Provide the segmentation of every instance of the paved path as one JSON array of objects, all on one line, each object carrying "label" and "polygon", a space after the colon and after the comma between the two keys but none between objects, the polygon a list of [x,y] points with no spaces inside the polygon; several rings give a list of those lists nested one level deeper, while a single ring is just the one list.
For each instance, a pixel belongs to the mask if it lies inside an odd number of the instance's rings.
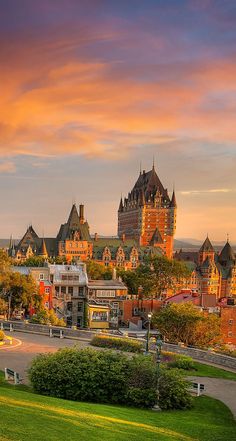
[{"label": "paved path", "polygon": [[225,379],[216,378],[202,377],[194,376],[188,378],[192,380],[190,381],[201,383],[205,385],[205,390],[204,394],[220,400],[229,407],[235,418],[236,418],[236,381],[229,380]]},{"label": "paved path", "polygon": [[4,370],[5,366],[11,368],[19,373],[24,380],[24,382],[27,382],[27,370],[32,360],[37,354],[47,352],[54,352],[63,347],[75,347],[81,348],[85,347],[89,344],[84,341],[72,340],[68,339],[50,338],[46,336],[34,334],[28,334],[20,332],[16,332],[7,334],[12,336],[14,340],[14,346],[4,346],[0,347],[0,370]]}]

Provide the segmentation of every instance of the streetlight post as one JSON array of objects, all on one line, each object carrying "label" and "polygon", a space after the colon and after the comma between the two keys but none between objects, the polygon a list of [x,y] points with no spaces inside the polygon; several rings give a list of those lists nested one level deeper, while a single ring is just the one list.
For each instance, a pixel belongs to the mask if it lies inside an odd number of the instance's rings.
[{"label": "streetlight post", "polygon": [[152,313],[148,313],[148,327],[146,337],[146,344],[145,355],[148,355],[149,353],[149,345],[150,333],[150,329],[151,321]]},{"label": "streetlight post", "polygon": [[159,390],[160,374],[160,370],[161,354],[161,350],[163,342],[161,338],[161,335],[159,331],[157,331],[156,338],[156,354],[157,372],[157,380],[156,387],[157,403],[153,406],[152,410],[157,411],[161,411],[160,407],[159,406]]}]

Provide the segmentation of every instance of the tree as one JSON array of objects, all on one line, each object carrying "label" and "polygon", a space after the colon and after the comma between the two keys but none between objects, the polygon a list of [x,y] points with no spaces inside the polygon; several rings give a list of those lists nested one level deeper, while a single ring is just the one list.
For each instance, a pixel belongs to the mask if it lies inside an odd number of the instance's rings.
[{"label": "tree", "polygon": [[132,271],[130,270],[126,271],[119,269],[117,271],[117,275],[121,277],[123,279],[122,280],[127,287],[128,289],[128,293],[132,295],[137,294],[138,294],[139,287],[140,285],[140,281],[137,273],[135,272],[137,271]]},{"label": "tree", "polygon": [[179,304],[173,303],[164,307],[158,312],[153,314],[152,321],[154,327],[158,328],[164,337],[171,342],[175,343],[182,342],[188,345],[195,345],[201,347],[209,346],[209,345],[216,341],[220,333],[220,318],[213,314],[205,314],[190,302],[189,302]]},{"label": "tree", "polygon": [[112,271],[111,269],[97,263],[98,262],[91,261],[87,261],[86,264],[87,272],[89,279],[98,280],[98,279],[109,280],[112,278]]},{"label": "tree", "polygon": [[181,281],[190,277],[190,272],[184,263],[175,260],[171,260],[164,256],[153,256],[145,259],[144,263],[139,266],[136,270],[136,274],[139,282],[139,286],[142,286],[143,294],[146,296],[151,296],[160,298],[168,289],[174,289]]},{"label": "tree", "polygon": [[201,320],[198,321],[195,326],[194,331],[190,337],[190,344],[195,345],[201,347],[206,347],[210,344],[214,344],[220,342],[220,318],[215,314],[208,314],[201,317]]},{"label": "tree", "polygon": [[4,299],[0,298],[0,313],[1,315],[6,314],[8,308],[8,304],[7,303]]},{"label": "tree", "polygon": [[13,309],[25,308],[27,313],[31,308],[39,309],[41,305],[42,299],[39,293],[38,288],[32,276],[28,276],[15,272],[9,271],[2,276],[1,285],[0,287],[1,291],[1,296],[4,300],[8,300],[10,296],[11,311],[15,310]]},{"label": "tree", "polygon": [[189,344],[192,338],[192,334],[196,324],[201,320],[201,313],[196,306],[195,306],[190,302],[179,304],[173,303],[168,305],[164,307],[158,312],[153,314],[152,321],[153,325],[159,329],[163,336],[168,340],[173,343],[184,342],[185,344]]}]

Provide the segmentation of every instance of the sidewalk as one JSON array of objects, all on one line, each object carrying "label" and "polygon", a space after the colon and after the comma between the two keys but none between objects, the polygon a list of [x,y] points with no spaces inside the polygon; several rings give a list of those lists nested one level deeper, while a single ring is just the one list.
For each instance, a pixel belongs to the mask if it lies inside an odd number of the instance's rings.
[{"label": "sidewalk", "polygon": [[214,378],[204,377],[192,376],[187,378],[193,382],[196,382],[204,384],[206,390],[204,394],[212,397],[222,401],[225,405],[229,407],[229,408],[236,419],[236,381],[230,381],[232,380]]}]

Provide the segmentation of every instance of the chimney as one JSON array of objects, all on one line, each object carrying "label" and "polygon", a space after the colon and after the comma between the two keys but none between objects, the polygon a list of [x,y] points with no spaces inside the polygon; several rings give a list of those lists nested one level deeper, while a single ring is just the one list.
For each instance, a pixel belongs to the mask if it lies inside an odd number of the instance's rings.
[{"label": "chimney", "polygon": [[79,205],[79,219],[81,224],[85,223],[84,222],[84,205],[80,204],[82,205]]},{"label": "chimney", "polygon": [[125,241],[125,233],[122,234],[122,240],[124,244]]},{"label": "chimney", "polygon": [[98,239],[98,233],[95,233],[94,236],[94,241],[97,241]]}]

